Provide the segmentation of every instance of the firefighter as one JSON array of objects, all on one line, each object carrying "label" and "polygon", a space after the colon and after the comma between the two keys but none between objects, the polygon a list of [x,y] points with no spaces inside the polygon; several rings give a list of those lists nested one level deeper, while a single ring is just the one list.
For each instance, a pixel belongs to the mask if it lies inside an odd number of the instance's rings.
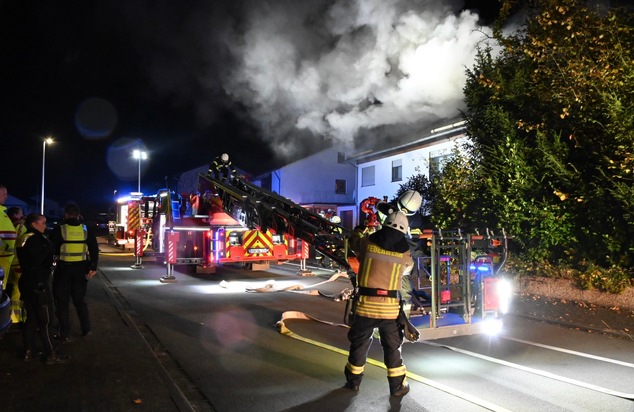
[{"label": "firefighter", "polygon": [[[377,208],[382,214],[387,215],[397,210],[403,212],[407,217],[409,228],[407,233],[407,237],[413,259],[417,260],[425,255],[423,252],[420,236],[422,235],[423,224],[423,219],[420,210],[422,203],[422,195],[418,192],[414,190],[408,190],[401,194],[395,203],[389,203],[385,201],[377,203]],[[406,304],[406,313],[409,314],[412,300],[411,296],[414,292],[412,282],[412,277],[419,276],[417,264],[413,273],[408,274],[403,283],[402,296]],[[420,291],[422,298],[426,299],[430,298],[424,292]]]},{"label": "firefighter", "polygon": [[91,328],[89,313],[85,298],[88,282],[96,273],[99,255],[97,240],[91,226],[88,227],[80,221],[80,211],[77,205],[72,204],[65,207],[65,218],[61,225],[54,228],[51,237],[58,260],[57,266],[54,274],[53,289],[59,326],[58,336],[62,342],[68,341],[70,332],[69,303],[71,299],[77,311],[83,336],[89,335]]},{"label": "firefighter", "polygon": [[[7,295],[9,295],[11,299],[11,306],[10,310],[11,316],[11,320],[13,324],[20,324],[24,322],[26,318],[26,314],[23,310],[23,303],[20,297],[20,294],[18,286],[21,273],[21,269],[17,253],[16,253],[11,264],[10,272],[7,281]],[[7,214],[13,223],[16,230],[16,234],[18,239],[25,233],[27,229],[24,223],[24,219],[25,217],[23,211],[20,207],[12,207],[7,210]]]},{"label": "firefighter", "polygon": [[208,176],[212,176],[217,179],[227,180],[231,180],[237,173],[235,169],[234,169],[227,153],[224,153],[220,156],[215,158],[209,167]]},{"label": "firefighter", "polygon": [[344,370],[346,381],[345,388],[357,391],[361,383],[369,349],[373,340],[373,330],[378,327],[391,395],[399,397],[409,393],[409,385],[406,380],[406,369],[401,356],[401,348],[404,336],[404,330],[398,319],[401,311],[401,305],[399,293],[402,283],[402,277],[412,269],[413,263],[408,243],[405,237],[408,229],[407,218],[404,213],[397,211],[388,215],[381,229],[369,235],[365,235],[357,228],[349,238],[350,247],[359,259],[360,265],[357,281],[359,295],[354,312],[355,316],[348,334],[350,345],[348,361]]},{"label": "firefighter", "polygon": [[[5,274],[9,274],[15,251],[15,244],[17,236],[14,224],[6,213],[7,208],[4,205],[8,197],[7,187],[0,183],[0,265],[3,269]],[[8,286],[6,281],[3,285],[3,291]]]}]

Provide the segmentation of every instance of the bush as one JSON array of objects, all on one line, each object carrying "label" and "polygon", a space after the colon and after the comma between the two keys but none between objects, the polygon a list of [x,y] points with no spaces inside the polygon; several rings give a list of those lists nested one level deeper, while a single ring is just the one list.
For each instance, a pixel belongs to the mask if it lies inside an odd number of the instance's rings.
[{"label": "bush", "polygon": [[589,264],[584,272],[579,272],[575,280],[577,285],[581,288],[585,290],[595,289],[604,292],[615,294],[620,294],[632,285],[633,273],[623,268],[615,266],[608,268],[602,268],[593,264]]},{"label": "bush", "polygon": [[516,279],[524,277],[542,277],[551,278],[570,279],[580,288],[584,290],[595,290],[615,294],[620,294],[630,287],[634,287],[634,271],[617,266],[613,266],[609,268],[603,268],[593,263],[584,262],[575,266],[561,262],[555,264],[545,260],[537,261],[525,258],[510,256],[507,262],[507,272],[512,273]]}]

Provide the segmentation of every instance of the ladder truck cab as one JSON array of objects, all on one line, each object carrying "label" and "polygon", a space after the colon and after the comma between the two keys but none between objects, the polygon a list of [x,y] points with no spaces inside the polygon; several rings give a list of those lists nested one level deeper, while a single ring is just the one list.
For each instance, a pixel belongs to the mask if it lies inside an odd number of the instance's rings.
[{"label": "ladder truck cab", "polygon": [[[140,208],[149,208],[153,203],[151,224],[149,230],[152,235],[150,244],[135,248],[137,256],[155,257],[158,262],[176,265],[187,265],[190,270],[203,273],[214,273],[217,266],[232,263],[242,264],[245,269],[258,270],[267,269],[271,263],[280,264],[290,260],[303,258],[301,243],[287,233],[278,233],[272,227],[261,230],[247,227],[239,209],[230,210],[231,214],[224,209],[213,185],[206,185],[200,196],[200,191],[192,194],[179,194],[167,189],[160,190],[155,197],[145,199]],[[147,237],[138,235],[138,242],[147,241]]]}]

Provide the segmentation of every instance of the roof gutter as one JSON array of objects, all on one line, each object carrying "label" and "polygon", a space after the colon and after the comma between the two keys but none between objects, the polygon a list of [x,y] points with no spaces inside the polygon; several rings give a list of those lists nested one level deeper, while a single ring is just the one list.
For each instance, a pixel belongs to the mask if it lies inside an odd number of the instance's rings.
[{"label": "roof gutter", "polygon": [[462,121],[437,128],[431,130],[429,135],[414,141],[390,148],[377,151],[371,150],[367,150],[352,156],[344,159],[344,163],[355,162],[370,157],[380,156],[387,153],[394,152],[413,146],[416,146],[429,141],[440,139],[440,138],[454,134],[459,131],[466,129],[466,121]]}]

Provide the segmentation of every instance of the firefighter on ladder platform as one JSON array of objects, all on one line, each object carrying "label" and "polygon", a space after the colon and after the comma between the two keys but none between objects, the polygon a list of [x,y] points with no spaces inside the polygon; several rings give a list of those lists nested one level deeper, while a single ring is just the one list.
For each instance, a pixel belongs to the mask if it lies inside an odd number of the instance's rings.
[{"label": "firefighter on ladder platform", "polygon": [[230,159],[228,153],[224,153],[220,156],[215,158],[210,165],[208,172],[208,176],[213,177],[218,180],[227,180],[231,181],[234,176],[236,176],[237,172],[233,167]]},{"label": "firefighter on ladder platform", "polygon": [[406,369],[401,356],[401,348],[404,337],[404,327],[399,320],[401,305],[399,292],[401,288],[403,275],[410,271],[413,264],[408,243],[405,237],[408,229],[407,217],[401,212],[394,212],[387,217],[381,229],[370,235],[364,235],[358,229],[350,236],[349,243],[351,249],[359,259],[360,266],[357,278],[358,294],[353,320],[348,335],[350,346],[348,361],[344,370],[346,381],[345,388],[357,391],[361,383],[369,349],[372,342],[374,329],[378,328],[383,349],[390,392],[392,396],[401,397],[409,392],[409,385],[406,380]]}]

